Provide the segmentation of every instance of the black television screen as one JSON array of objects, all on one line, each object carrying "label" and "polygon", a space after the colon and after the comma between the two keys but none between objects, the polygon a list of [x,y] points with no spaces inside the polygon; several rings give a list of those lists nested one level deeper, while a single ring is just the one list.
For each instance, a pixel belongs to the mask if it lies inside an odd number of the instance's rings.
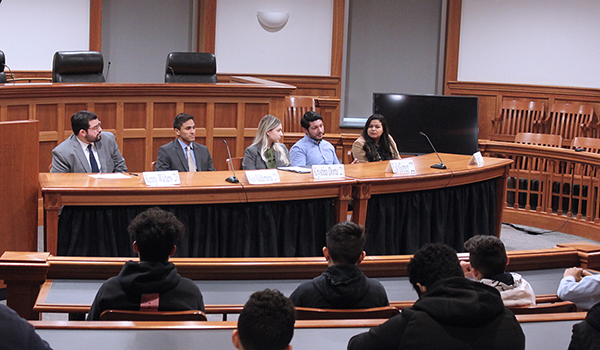
[{"label": "black television screen", "polygon": [[419,133],[423,132],[428,136],[438,152],[443,153],[465,154],[469,155],[478,151],[478,97],[472,97],[398,94],[394,93],[373,93],[373,112],[385,116],[388,126],[389,132],[395,140],[401,154],[425,154],[433,152],[426,138]]}]

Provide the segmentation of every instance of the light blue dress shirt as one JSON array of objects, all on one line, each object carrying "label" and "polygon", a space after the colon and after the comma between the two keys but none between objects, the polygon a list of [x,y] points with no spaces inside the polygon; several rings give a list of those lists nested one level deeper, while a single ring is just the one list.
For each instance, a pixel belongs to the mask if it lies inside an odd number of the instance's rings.
[{"label": "light blue dress shirt", "polygon": [[292,146],[289,153],[291,162],[291,166],[306,166],[332,164],[340,164],[336,154],[334,146],[329,142],[323,139],[319,142],[315,141],[305,134],[305,136]]},{"label": "light blue dress shirt", "polygon": [[[183,150],[184,155],[186,159],[188,158],[187,151],[186,147],[188,147],[181,139],[177,138]],[[191,147],[191,152],[193,156],[194,154],[194,152],[193,143],[194,142],[190,143],[189,147]],[[196,163],[196,158],[192,156],[194,164],[196,168],[197,170],[198,168],[198,167]]]}]

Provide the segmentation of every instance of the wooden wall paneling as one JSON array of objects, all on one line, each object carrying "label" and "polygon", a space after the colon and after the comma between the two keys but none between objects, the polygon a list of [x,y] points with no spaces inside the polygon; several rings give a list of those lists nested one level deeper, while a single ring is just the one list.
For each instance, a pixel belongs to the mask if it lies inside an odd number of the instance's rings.
[{"label": "wooden wall paneling", "polygon": [[127,138],[123,140],[123,145],[121,151],[127,165],[128,171],[137,173],[145,170],[150,167],[150,164],[147,164],[146,159],[146,149],[145,138]]},{"label": "wooden wall paneling", "polygon": [[102,0],[90,0],[90,25],[89,50],[94,51],[101,51],[102,31]]},{"label": "wooden wall paneling", "polygon": [[6,121],[10,121],[27,120],[29,119],[30,111],[29,106],[25,105],[9,105],[7,108],[7,116]]},{"label": "wooden wall paneling", "polygon": [[98,116],[99,120],[103,123],[101,124],[102,129],[115,130],[115,131],[122,130],[122,125],[120,128],[117,124],[117,103],[95,103],[93,109],[94,107],[94,111]]},{"label": "wooden wall paneling", "polygon": [[123,129],[138,128],[146,128],[147,103],[141,102],[125,102],[123,105]]},{"label": "wooden wall paneling", "polygon": [[238,108],[238,103],[225,103],[215,102],[214,107],[214,128],[237,128]]},{"label": "wooden wall paneling", "polygon": [[40,132],[47,131],[53,131],[57,130],[58,124],[58,106],[55,102],[54,104],[35,104],[35,119],[39,121],[39,128]]},{"label": "wooden wall paneling", "polygon": [[234,154],[234,150],[237,149],[237,137],[214,137],[213,140],[212,147],[213,149],[211,153],[213,164],[216,170],[228,170],[226,159],[229,158],[226,146],[222,140],[226,140],[230,149],[232,153],[232,157],[237,157]]},{"label": "wooden wall paneling", "polygon": [[[238,104],[238,110],[237,115],[238,115],[236,128],[235,132],[236,140],[236,147],[230,149],[231,155],[233,157],[237,157],[243,155],[244,149],[243,150],[244,140],[244,130],[246,125],[246,121],[248,108],[248,101],[240,101]],[[229,153],[228,155],[224,158],[229,158]],[[224,169],[229,169],[226,165]],[[225,161],[225,165],[227,164]],[[267,108],[268,111],[268,105]]]},{"label": "wooden wall paneling", "polygon": [[177,113],[177,104],[172,102],[155,102],[153,105],[153,121],[154,119],[153,128],[173,128],[173,121]]},{"label": "wooden wall paneling", "polygon": [[207,107],[207,103],[188,102],[184,104],[183,112],[194,116],[195,123],[197,128],[201,127],[202,128],[206,129]]},{"label": "wooden wall paneling", "polygon": [[49,172],[50,167],[52,162],[52,150],[59,144],[55,141],[49,141],[45,142],[39,142],[39,172]]},{"label": "wooden wall paneling", "polygon": [[216,22],[216,0],[198,0],[198,42],[197,44],[198,52],[206,52],[215,53]]},{"label": "wooden wall paneling", "polygon": [[446,36],[444,62],[444,81],[443,94],[446,95],[450,94],[449,89],[448,82],[458,80],[458,62],[459,54],[460,32],[462,9],[462,0],[447,0]]},{"label": "wooden wall paneling", "polygon": [[[63,117],[64,121],[63,125],[65,131],[63,140],[70,136],[73,133],[71,123],[71,117],[77,112],[83,110],[88,110],[93,112],[92,108],[86,103],[64,103],[64,113]],[[99,120],[102,121],[104,116],[98,115]]]}]

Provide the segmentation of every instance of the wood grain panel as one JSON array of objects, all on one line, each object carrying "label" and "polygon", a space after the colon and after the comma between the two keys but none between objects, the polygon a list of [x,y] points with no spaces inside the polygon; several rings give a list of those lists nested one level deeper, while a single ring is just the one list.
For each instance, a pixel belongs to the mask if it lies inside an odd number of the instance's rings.
[{"label": "wood grain panel", "polygon": [[173,121],[177,113],[177,103],[154,103],[154,128],[173,128]]},{"label": "wood grain panel", "polygon": [[145,164],[145,158],[139,156],[145,154],[145,139],[123,139],[123,146],[121,150],[123,157],[125,158],[128,171],[133,172],[141,172],[145,170],[150,168],[150,164]]},{"label": "wood grain panel", "polygon": [[57,130],[58,126],[57,124],[58,120],[58,108],[57,104],[41,104],[36,106],[36,117],[39,122],[39,127],[40,131],[52,131]]},{"label": "wood grain panel", "polygon": [[216,170],[228,170],[226,159],[229,158],[226,146],[223,142],[223,140],[227,140],[227,142],[232,153],[232,157],[236,157],[234,151],[236,148],[236,138],[230,137],[215,137],[213,140],[213,150],[211,154],[213,161],[213,165]]},{"label": "wood grain panel", "polygon": [[[64,138],[68,137],[72,133],[71,118],[76,112],[83,110],[89,110],[88,104],[84,103],[65,103],[64,108],[64,128],[65,132],[64,134]],[[99,120],[103,121],[102,120],[102,116],[98,116]]]},{"label": "wood grain panel", "polygon": [[117,103],[94,103],[94,111],[98,116],[98,117],[102,122],[102,129],[114,130],[118,129],[117,124]]},{"label": "wood grain panel", "polygon": [[[245,113],[244,124],[246,128],[256,128],[263,117],[269,113],[269,104],[264,103],[258,104],[250,103],[246,103],[245,108]],[[283,120],[283,116],[276,116],[281,120]]]},{"label": "wood grain panel", "polygon": [[124,110],[123,123],[125,129],[134,128],[146,128],[147,103],[124,103]]},{"label": "wood grain panel", "polygon": [[237,114],[238,108],[237,104],[233,103],[215,103],[214,108],[214,128],[237,128],[237,120],[238,116]]},{"label": "wood grain panel", "polygon": [[8,114],[7,115],[7,121],[28,120],[29,118],[29,107],[26,105],[15,105],[11,106],[8,106],[7,109]]},{"label": "wood grain panel", "polygon": [[55,141],[49,141],[47,142],[40,142],[39,147],[39,172],[49,172],[52,160],[52,150],[59,144]]},{"label": "wood grain panel", "polygon": [[184,103],[184,113],[186,113],[194,116],[194,120],[197,128],[206,128],[207,108],[207,103]]}]

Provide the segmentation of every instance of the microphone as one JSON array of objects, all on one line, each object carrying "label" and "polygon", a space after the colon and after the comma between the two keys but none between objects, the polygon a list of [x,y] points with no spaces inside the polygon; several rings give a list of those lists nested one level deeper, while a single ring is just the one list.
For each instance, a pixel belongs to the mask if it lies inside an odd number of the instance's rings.
[{"label": "microphone", "polygon": [[[175,81],[177,84],[177,77],[172,67],[170,66],[168,66],[168,68],[171,72],[173,75]],[[223,141],[227,144],[225,141],[225,140]],[[231,157],[230,158],[231,160]]]},{"label": "microphone", "polygon": [[111,62],[110,60],[107,65],[107,72],[105,78],[104,76],[106,83],[108,80],[110,70]]},{"label": "microphone", "polygon": [[226,181],[232,183],[239,183],[239,181],[236,176],[235,174],[235,170],[233,166],[232,159],[229,147],[227,142],[224,138],[223,142],[225,143],[229,157],[232,171],[233,172],[233,176],[226,178],[225,182]]},{"label": "microphone", "polygon": [[442,160],[428,136],[424,133],[420,131],[419,133],[425,137],[428,141],[431,147],[434,151],[440,161],[440,163],[435,164],[431,166],[431,168],[440,169],[446,169],[446,166],[444,165]]},{"label": "microphone", "polygon": [[[16,83],[15,77],[13,73],[12,72],[12,71],[8,65],[4,64],[4,67],[2,69],[3,72],[5,68],[6,69],[9,71],[10,75],[12,78],[13,85],[17,84]],[[7,81],[8,83],[8,78]],[[0,1],[1,3],[1,0]]]}]

